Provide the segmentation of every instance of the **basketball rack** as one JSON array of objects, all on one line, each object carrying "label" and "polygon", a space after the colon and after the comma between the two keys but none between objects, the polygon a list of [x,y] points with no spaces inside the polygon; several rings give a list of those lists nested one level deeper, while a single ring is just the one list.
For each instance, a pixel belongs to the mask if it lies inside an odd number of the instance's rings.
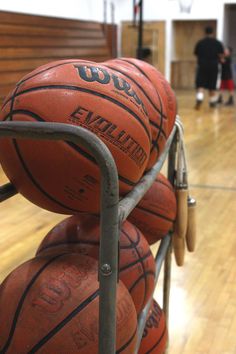
[{"label": "basketball rack", "polygon": [[[119,200],[119,189],[118,174],[115,162],[110,152],[104,143],[93,133],[83,128],[66,124],[58,123],[14,122],[0,122],[0,138],[5,137],[42,140],[57,140],[69,141],[84,147],[95,159],[101,171],[101,215],[100,222],[101,230],[99,264],[98,274],[100,295],[99,300],[99,354],[115,354],[116,332],[116,288],[119,277],[118,265],[119,232],[121,223],[125,220],[153,183],[161,169],[166,159],[168,158],[168,178],[173,186],[175,177],[176,150],[178,137],[177,129],[175,125],[166,143],[165,149],[152,169],[146,173],[140,181],[123,199]],[[170,231],[161,241],[155,256],[156,268],[155,284],[157,284],[162,265],[164,264],[163,289],[163,308],[166,316],[167,326],[168,328],[169,301],[171,268],[171,248],[172,234]],[[152,297],[138,317],[138,339],[135,354],[139,353],[138,352],[149,310],[152,302]],[[0,186],[0,203],[18,193],[14,186],[10,183]]]}]

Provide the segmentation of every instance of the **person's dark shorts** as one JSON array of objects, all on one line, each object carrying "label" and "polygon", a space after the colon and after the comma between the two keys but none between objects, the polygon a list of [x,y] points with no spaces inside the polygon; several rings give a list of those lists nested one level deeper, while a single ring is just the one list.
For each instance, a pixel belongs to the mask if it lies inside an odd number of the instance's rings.
[{"label": "person's dark shorts", "polygon": [[196,78],[196,88],[204,88],[210,90],[216,90],[217,79],[218,73],[218,66],[212,65],[207,65],[201,66],[199,65],[197,69]]}]

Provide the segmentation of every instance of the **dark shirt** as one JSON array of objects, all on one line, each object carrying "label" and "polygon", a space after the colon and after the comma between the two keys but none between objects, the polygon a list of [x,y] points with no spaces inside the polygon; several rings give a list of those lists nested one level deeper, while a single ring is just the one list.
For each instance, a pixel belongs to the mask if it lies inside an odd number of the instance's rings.
[{"label": "dark shirt", "polygon": [[222,66],[221,79],[224,80],[228,80],[232,79],[233,75],[232,74],[231,61],[231,57],[225,57],[223,64],[222,62]]},{"label": "dark shirt", "polygon": [[210,37],[207,37],[203,39],[199,41],[198,41],[195,47],[194,52],[198,59],[198,64],[201,65],[205,66],[218,65],[219,59],[219,55],[224,53],[223,44],[222,46],[221,42],[214,38]]}]

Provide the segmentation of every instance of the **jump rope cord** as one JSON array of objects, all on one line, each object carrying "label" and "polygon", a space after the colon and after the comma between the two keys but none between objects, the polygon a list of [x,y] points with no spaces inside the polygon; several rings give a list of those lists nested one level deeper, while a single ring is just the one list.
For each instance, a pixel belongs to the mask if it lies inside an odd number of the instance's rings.
[{"label": "jump rope cord", "polygon": [[178,132],[178,143],[177,158],[177,162],[176,181],[177,187],[185,186],[188,187],[188,173],[186,155],[186,151],[184,141],[184,132],[183,125],[179,116],[178,117],[177,115],[175,124],[177,128]]}]

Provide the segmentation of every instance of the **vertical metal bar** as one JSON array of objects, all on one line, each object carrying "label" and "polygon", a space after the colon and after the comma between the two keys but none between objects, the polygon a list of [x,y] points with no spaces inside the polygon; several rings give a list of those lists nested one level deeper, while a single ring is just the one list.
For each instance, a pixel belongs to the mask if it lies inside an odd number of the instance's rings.
[{"label": "vertical metal bar", "polygon": [[[169,303],[170,291],[171,269],[171,260],[172,246],[172,242],[170,242],[170,243],[167,250],[164,265],[164,269],[163,290],[163,309],[165,314],[166,320],[166,325],[168,329],[169,327]],[[169,151],[168,160],[168,178],[172,185],[174,185],[175,175],[175,164],[176,156],[177,138],[177,134],[176,131]]]},{"label": "vertical metal bar", "polygon": [[104,0],[103,3],[103,29],[104,35],[108,36],[107,35],[107,0]]},{"label": "vertical metal bar", "polygon": [[109,179],[109,185],[105,179],[102,182],[101,222],[101,233],[100,246],[99,269],[100,292],[99,313],[99,354],[111,354],[115,353],[116,335],[116,288],[118,276],[118,242],[119,236],[118,213],[118,176],[114,165],[110,170],[114,169],[115,173]]},{"label": "vertical metal bar", "polygon": [[137,26],[136,25],[136,0],[133,0],[133,27]]},{"label": "vertical metal bar", "polygon": [[117,49],[116,29],[115,20],[115,6],[114,2],[111,2],[111,27],[112,25],[111,29],[112,33],[111,35],[112,41],[112,58],[114,58],[116,57]]},{"label": "vertical metal bar", "polygon": [[[158,280],[163,262],[164,259],[168,248],[171,241],[171,237],[168,233],[162,240],[155,258],[155,274],[156,272],[155,281],[155,287],[157,284]],[[147,304],[140,314],[138,320],[138,332],[136,349],[135,354],[137,354],[139,350],[140,345],[142,338],[143,333],[150,308],[153,301],[153,297],[151,297]]]},{"label": "vertical metal bar", "polygon": [[142,49],[143,45],[143,0],[140,0],[139,3],[139,18],[138,35],[138,41],[137,54],[137,58],[139,59],[143,59]]},{"label": "vertical metal bar", "polygon": [[166,320],[166,327],[169,328],[169,304],[170,288],[171,268],[171,255],[172,251],[171,250],[172,247],[171,242],[167,250],[165,259],[164,264],[164,278],[163,297],[163,309],[165,314]]}]

